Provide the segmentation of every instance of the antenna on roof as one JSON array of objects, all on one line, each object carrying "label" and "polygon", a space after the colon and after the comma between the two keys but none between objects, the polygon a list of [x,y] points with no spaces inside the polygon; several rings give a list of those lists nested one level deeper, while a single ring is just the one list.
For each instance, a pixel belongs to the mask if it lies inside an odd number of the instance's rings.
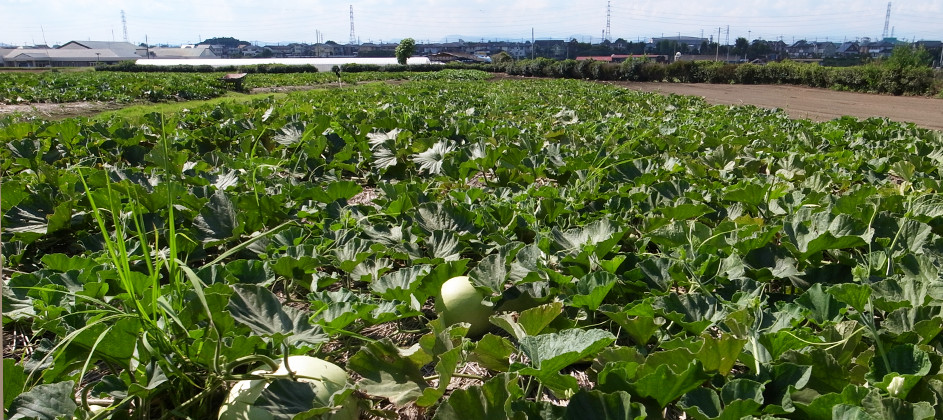
[{"label": "antenna on roof", "polygon": [[121,16],[123,31],[123,39],[125,43],[129,42],[128,35],[126,19],[124,10],[121,10]]}]

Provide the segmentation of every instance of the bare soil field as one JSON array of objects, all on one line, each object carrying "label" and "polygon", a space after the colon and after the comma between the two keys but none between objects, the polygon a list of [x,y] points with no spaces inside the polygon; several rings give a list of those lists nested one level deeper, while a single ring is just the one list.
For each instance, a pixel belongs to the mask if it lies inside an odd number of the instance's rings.
[{"label": "bare soil field", "polygon": [[922,127],[943,131],[943,99],[923,97],[894,96],[832,91],[833,90],[783,85],[740,85],[718,84],[650,83],[620,83],[615,84],[636,90],[667,94],[694,95],[704,97],[709,103],[721,105],[753,105],[765,108],[780,108],[793,118],[800,118],[818,121],[825,121],[848,115],[858,118],[885,117],[893,121],[910,122]]}]

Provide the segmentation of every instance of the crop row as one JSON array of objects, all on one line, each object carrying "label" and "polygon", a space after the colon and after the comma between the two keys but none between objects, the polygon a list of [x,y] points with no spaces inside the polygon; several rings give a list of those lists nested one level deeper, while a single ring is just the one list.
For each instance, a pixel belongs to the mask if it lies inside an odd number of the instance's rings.
[{"label": "crop row", "polygon": [[[943,315],[940,271],[943,266],[943,134],[883,120],[845,118],[823,123],[789,119],[780,111],[707,105],[702,99],[650,94],[569,79],[510,82],[432,81],[364,85],[192,109],[176,115],[151,114],[140,120],[0,121],[4,259],[16,271],[4,289],[4,328],[27,336],[31,343],[4,361],[4,386],[15,396],[8,414],[30,413],[40,401],[60,415],[88,415],[87,400],[114,401],[101,415],[213,418],[234,382],[251,379],[272,383],[249,403],[283,416],[395,415],[405,409],[435,418],[638,418],[685,414],[690,418],[938,418],[943,416]],[[434,303],[448,279],[465,275],[493,313],[486,325],[448,324]],[[335,363],[351,378],[326,399],[292,377],[265,374],[292,355],[305,354]]]},{"label": "crop row", "polygon": [[[38,103],[42,102],[59,103],[83,101],[113,101],[117,102],[148,101],[152,102],[206,99],[223,96],[231,87],[219,80],[223,73],[137,73],[111,72],[59,72],[25,73],[0,72],[0,103]],[[286,86],[315,86],[339,82],[334,73],[259,73],[248,76],[243,89]],[[340,80],[344,83],[384,80],[407,80],[446,79],[480,80],[489,76],[485,72],[466,70],[451,70],[438,75],[403,72],[363,72],[342,74]]]}]

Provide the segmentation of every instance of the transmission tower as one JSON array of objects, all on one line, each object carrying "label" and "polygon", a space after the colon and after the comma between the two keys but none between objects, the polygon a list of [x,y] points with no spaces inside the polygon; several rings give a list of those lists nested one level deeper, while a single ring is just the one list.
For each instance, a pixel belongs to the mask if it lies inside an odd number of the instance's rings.
[{"label": "transmission tower", "polygon": [[353,7],[354,6],[350,5],[350,35],[349,44],[352,45],[356,44],[356,40],[354,24],[354,14]]},{"label": "transmission tower", "polygon": [[611,20],[611,1],[607,1],[607,13],[606,28],[604,38],[607,41],[611,41],[611,28],[610,24]]},{"label": "transmission tower", "polygon": [[123,39],[125,43],[129,42],[128,35],[126,19],[124,10],[121,10],[121,16],[123,31]]},{"label": "transmission tower", "polygon": [[882,40],[888,37],[889,23],[891,12],[891,2],[888,2],[888,3],[885,22],[883,31],[882,36]]}]

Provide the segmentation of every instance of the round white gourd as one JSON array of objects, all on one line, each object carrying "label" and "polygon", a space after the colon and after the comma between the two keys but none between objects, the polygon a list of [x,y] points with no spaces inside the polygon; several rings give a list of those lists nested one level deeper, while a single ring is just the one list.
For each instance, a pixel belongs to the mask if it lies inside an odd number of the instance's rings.
[{"label": "round white gourd", "polygon": [[[283,359],[275,372],[261,371],[254,371],[253,374],[270,374],[287,376],[289,367],[299,381],[313,384],[315,394],[320,401],[328,401],[331,395],[345,387],[348,380],[346,371],[331,363],[318,358],[307,356],[289,356],[287,368]],[[237,381],[234,385],[219,411],[219,420],[270,420],[274,417],[268,412],[253,405],[270,382],[262,379]]]},{"label": "round white gourd", "polygon": [[468,276],[459,276],[450,279],[443,283],[440,294],[436,300],[436,307],[446,325],[450,325],[461,322],[466,322],[470,324],[468,336],[479,336],[487,332],[491,325],[488,318],[493,314],[492,308],[482,303],[484,295],[475,289]]}]

